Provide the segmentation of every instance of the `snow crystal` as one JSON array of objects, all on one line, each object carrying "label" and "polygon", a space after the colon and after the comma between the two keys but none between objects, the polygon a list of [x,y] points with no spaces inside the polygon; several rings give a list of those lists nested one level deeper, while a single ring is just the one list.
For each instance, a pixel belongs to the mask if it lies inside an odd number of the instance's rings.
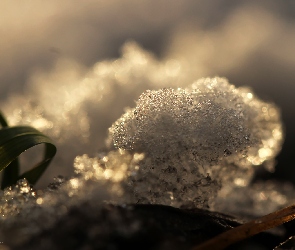
[{"label": "snow crystal", "polygon": [[[138,97],[144,90],[168,86],[175,86],[180,83],[179,79],[182,74],[181,67],[177,60],[167,60],[159,61],[150,53],[144,50],[134,42],[129,42],[124,45],[121,58],[113,60],[107,60],[96,63],[88,72],[79,64],[63,60],[58,62],[51,72],[38,72],[33,75],[24,95],[11,95],[5,103],[1,103],[2,110],[5,114],[10,125],[28,125],[34,127],[52,138],[59,150],[51,165],[43,177],[43,188],[56,174],[68,175],[72,174],[72,162],[75,157],[84,153],[93,154],[106,147],[104,142],[107,137],[107,131],[110,126],[122,113],[124,108],[132,104],[134,99]],[[180,84],[186,84],[185,80]],[[32,157],[28,157],[30,162]]]},{"label": "snow crystal", "polygon": [[[283,136],[279,112],[275,105],[261,101],[247,88],[236,88],[222,78],[202,78],[189,86],[187,72],[179,60],[158,61],[149,53],[140,49],[134,42],[124,46],[122,59],[98,62],[86,75],[83,69],[60,64],[50,75],[39,74],[34,76],[34,82],[24,96],[12,96],[3,106],[10,125],[25,124],[33,126],[50,136],[55,141],[60,152],[54,160],[53,165],[46,173],[47,182],[57,172],[69,176],[69,170],[73,171],[69,178],[57,177],[46,189],[36,191],[24,180],[19,181],[16,185],[0,192],[0,213],[1,217],[0,240],[11,246],[20,245],[28,239],[49,228],[74,206],[80,206],[86,202],[99,208],[105,201],[116,204],[135,203],[164,204],[179,207],[210,207],[215,210],[236,213],[240,203],[248,207],[244,212],[251,211],[254,207],[263,212],[266,205],[270,210],[285,205],[291,199],[293,187],[273,193],[271,183],[265,187],[253,188],[248,186],[256,165],[264,165],[271,169],[276,155],[280,149]],[[140,95],[136,108],[128,108],[125,114],[113,124],[123,111],[123,109]],[[110,127],[111,142],[108,149],[104,143],[107,128]],[[247,198],[243,204],[239,193],[250,191],[253,199]],[[111,140],[119,150],[110,152],[113,146]],[[92,155],[98,152],[94,158],[82,153]],[[270,197],[264,202],[263,195]],[[12,230],[15,237],[11,239]]]},{"label": "snow crystal", "polygon": [[[138,168],[137,164],[144,157],[139,154],[129,154],[127,151],[119,150],[106,153],[100,153],[99,157],[92,158],[87,155],[77,156],[74,162],[75,173],[71,178],[67,179],[61,176],[56,177],[52,183],[50,183],[47,189],[35,191],[25,179],[19,180],[15,186],[9,187],[0,192],[0,220],[1,224],[0,231],[0,240],[11,246],[20,245],[31,237],[53,226],[57,220],[66,215],[69,209],[73,207],[79,206],[85,202],[90,202],[93,206],[102,207],[102,202],[124,203],[122,186],[121,181],[127,179],[127,175],[132,175]],[[11,237],[11,230],[13,230],[14,238]]]},{"label": "snow crystal", "polygon": [[134,109],[130,109],[111,126],[110,131],[115,147],[142,153],[146,156],[136,176],[130,176],[128,181],[132,183],[129,190],[134,194],[134,201],[146,203],[157,203],[178,206],[185,205],[203,207],[208,205],[208,200],[215,196],[223,181],[231,181],[236,178],[242,178],[247,183],[251,177],[252,165],[259,165],[274,158],[280,149],[282,141],[282,131],[279,113],[275,105],[258,100],[247,88],[236,88],[228,83],[225,78],[205,78],[197,81],[185,89],[161,89],[157,91],[147,90],[139,98]]},{"label": "snow crystal", "polygon": [[[189,83],[186,77],[188,73],[184,69],[184,64],[174,59],[159,61],[150,53],[143,50],[136,43],[128,43],[124,46],[122,57],[116,60],[110,60],[97,63],[89,72],[85,73],[83,67],[67,62],[59,62],[50,74],[41,73],[35,74],[29,87],[24,96],[12,96],[3,106],[10,125],[18,125],[23,124],[33,126],[51,137],[59,149],[56,156],[53,160],[51,166],[41,180],[44,187],[55,175],[60,174],[67,176],[73,173],[72,162],[75,157],[84,153],[93,154],[97,151],[106,148],[105,141],[107,135],[106,131],[111,125],[122,113],[125,106],[132,105],[132,101],[140,95],[145,89],[156,89],[168,86],[172,87],[183,86],[183,90],[174,90],[173,94],[184,100],[175,101],[179,108],[184,107],[182,113],[177,113],[176,126],[182,126],[181,116],[192,115],[186,122],[195,124],[194,115],[201,116],[204,109],[200,106],[193,112],[184,108],[189,99],[194,100],[193,86],[187,87]],[[276,107],[266,105],[263,109],[261,105],[256,108],[256,99],[250,91],[239,89],[238,99],[228,104],[228,113],[220,116],[220,121],[210,124],[212,129],[222,125],[242,123],[243,119],[238,113],[242,111],[245,105],[248,107],[252,105],[255,110],[260,110],[264,116],[263,121],[270,117],[270,123],[277,113]],[[227,157],[228,161],[238,155],[232,152],[238,147],[247,144],[247,130],[241,131],[245,136],[240,144],[238,137],[223,133],[214,133],[209,141],[219,144],[215,148],[221,150],[211,152],[210,160],[215,163],[220,156],[233,153],[234,157]],[[267,139],[263,139],[264,146],[259,149],[259,155],[253,152],[249,154],[247,160],[242,164],[260,164],[265,160],[273,158],[277,151],[281,135],[281,129],[279,125],[278,128],[270,128],[267,133],[274,133]],[[204,91],[207,99],[201,100],[201,93],[198,97],[200,104],[213,110],[218,103],[210,103],[212,97],[219,101],[224,101],[228,98],[235,98],[234,90],[230,93],[220,83],[210,90],[205,84],[202,88],[199,81],[199,91]],[[209,111],[203,119],[197,119],[199,129],[195,134],[191,128],[186,136],[190,137],[188,142],[198,137],[198,142],[210,134],[201,132],[207,128],[206,120],[210,120],[211,113]],[[199,161],[208,160],[201,157],[206,151],[210,152],[210,147],[204,144],[201,148],[194,143],[194,150],[198,150],[198,155],[193,156]],[[241,126],[232,126],[230,133],[240,133]],[[167,110],[174,105],[172,96],[169,104],[167,96]],[[164,143],[157,145],[159,152],[166,149]],[[214,93],[221,87],[218,98]],[[163,93],[169,94],[172,90],[166,89]],[[202,175],[206,177],[208,170],[205,169]],[[27,157],[30,163],[32,157]],[[166,129],[163,122],[162,129]],[[181,136],[177,130],[176,135]],[[232,170],[237,168],[233,165]],[[189,133],[194,134],[192,138]],[[222,93],[227,93],[224,97]],[[139,113],[141,108],[137,108]],[[222,113],[222,108],[218,112]],[[147,136],[146,141],[150,141]],[[251,150],[256,151],[255,147]],[[186,146],[192,146],[188,143]],[[148,126],[147,122],[144,126]],[[176,148],[175,144],[172,148]],[[173,154],[173,150],[169,149]]]},{"label": "snow crystal", "polygon": [[0,199],[0,220],[4,219],[8,216],[13,216],[19,213],[22,208],[24,205],[36,200],[36,193],[25,179],[20,179],[15,186],[9,187],[4,190],[5,191],[0,191],[1,192]]}]

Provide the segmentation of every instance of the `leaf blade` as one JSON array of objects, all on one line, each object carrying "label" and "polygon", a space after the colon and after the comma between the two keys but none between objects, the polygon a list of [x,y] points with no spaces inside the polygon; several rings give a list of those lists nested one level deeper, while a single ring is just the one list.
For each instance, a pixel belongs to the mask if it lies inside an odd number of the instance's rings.
[{"label": "leaf blade", "polygon": [[[33,128],[26,126],[18,126],[16,127],[6,127],[0,130],[0,171],[5,169],[1,186],[2,189],[21,178],[26,178],[31,184],[35,184],[40,177],[46,169],[49,164],[56,153],[56,148],[50,138],[46,136],[37,130]],[[18,175],[16,166],[14,169],[7,170],[9,165],[22,153],[28,149],[35,146],[41,144],[45,144],[46,147],[43,161],[42,161],[30,170],[19,176]]]},{"label": "leaf blade", "polygon": [[[1,189],[4,189],[4,187],[10,186],[16,182],[18,178],[19,174],[19,169],[20,169],[19,165],[19,161],[17,157],[16,159],[9,164],[9,166],[4,169],[3,177],[2,180],[1,185]],[[0,125],[3,127],[8,127],[8,124],[4,116],[0,110]]]}]

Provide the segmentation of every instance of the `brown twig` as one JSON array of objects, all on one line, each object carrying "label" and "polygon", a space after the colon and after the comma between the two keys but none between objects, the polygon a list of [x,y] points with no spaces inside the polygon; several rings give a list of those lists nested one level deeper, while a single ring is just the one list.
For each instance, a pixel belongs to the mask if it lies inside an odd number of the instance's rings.
[{"label": "brown twig", "polygon": [[224,249],[229,246],[235,243],[257,234],[263,231],[276,227],[294,219],[295,219],[295,205],[287,207],[254,220],[253,220],[235,228],[229,230],[201,244],[192,248],[192,250],[205,250],[212,249],[219,250]]}]

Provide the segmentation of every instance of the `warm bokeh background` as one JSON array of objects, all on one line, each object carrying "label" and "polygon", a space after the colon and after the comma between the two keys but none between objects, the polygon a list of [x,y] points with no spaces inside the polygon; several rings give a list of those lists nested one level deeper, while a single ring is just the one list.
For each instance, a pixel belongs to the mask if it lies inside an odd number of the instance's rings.
[{"label": "warm bokeh background", "polygon": [[[173,59],[189,62],[187,66],[196,78],[208,76],[223,76],[228,78],[230,82],[238,86],[249,85],[263,99],[275,102],[281,109],[286,131],[286,139],[281,153],[278,158],[278,164],[273,177],[295,181],[294,151],[295,145],[295,2],[291,0],[278,1],[272,0],[258,1],[232,1],[162,0],[153,1],[149,0],[122,0],[48,1],[14,1],[2,0],[0,4],[0,102],[5,104],[14,94],[24,94],[40,74],[46,75],[57,70],[66,71],[66,66],[59,67],[65,60],[72,68],[75,64],[80,73],[88,71],[96,62],[109,58],[120,57],[120,49],[126,41],[134,40],[144,48],[154,53],[160,60]],[[130,104],[138,97],[132,96]],[[38,84],[50,84],[49,80]]]}]

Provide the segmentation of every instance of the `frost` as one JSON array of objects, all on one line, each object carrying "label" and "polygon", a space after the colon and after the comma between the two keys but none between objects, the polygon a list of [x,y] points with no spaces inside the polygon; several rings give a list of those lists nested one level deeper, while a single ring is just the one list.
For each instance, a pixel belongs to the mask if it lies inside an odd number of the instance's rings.
[{"label": "frost", "polygon": [[217,192],[224,181],[231,182],[236,178],[240,178],[247,183],[252,176],[253,165],[259,165],[274,158],[280,149],[282,141],[282,131],[278,109],[274,105],[260,101],[247,88],[236,88],[228,83],[224,78],[205,78],[197,81],[185,89],[161,89],[157,91],[146,90],[139,98],[134,109],[130,109],[111,126],[110,131],[115,147],[145,154],[146,158],[141,164],[136,176],[129,176],[130,188],[128,192],[132,192],[136,202],[151,203],[157,203],[176,206],[186,205],[199,207],[208,206],[208,200],[216,196]]},{"label": "frost", "polygon": [[[0,192],[0,240],[11,246],[20,245],[31,237],[45,230],[50,228],[62,217],[66,215],[71,208],[80,206],[86,202],[100,209],[105,202],[119,203],[123,204],[125,200],[121,181],[127,178],[128,175],[133,174],[131,170],[136,171],[138,162],[142,159],[142,155],[136,154],[130,154],[125,151],[120,150],[107,153],[101,153],[99,157],[92,158],[87,155],[77,156],[74,162],[75,173],[71,178],[67,179],[61,176],[56,177],[53,183],[50,183],[47,189],[35,191],[25,179],[19,180],[17,184]],[[13,239],[11,235],[13,229]]]},{"label": "frost", "polygon": [[[72,174],[72,163],[74,158],[85,153],[93,154],[106,147],[104,142],[107,137],[107,131],[110,126],[122,113],[124,108],[133,104],[133,100],[139,96],[145,90],[168,86],[176,86],[183,75],[181,71],[182,67],[177,60],[167,60],[159,61],[150,53],[144,50],[134,42],[128,42],[122,49],[122,57],[115,60],[107,60],[96,63],[92,68],[87,71],[80,65],[66,60],[60,60],[51,72],[37,72],[32,77],[24,95],[11,95],[5,103],[1,103],[1,108],[6,115],[10,125],[28,125],[36,128],[52,138],[58,147],[57,157],[53,159],[52,166],[43,177],[43,188],[56,174],[68,175]],[[180,84],[186,84],[185,80]],[[28,157],[30,162],[32,157]]]},{"label": "frost", "polygon": [[36,193],[25,179],[23,179],[18,181],[16,185],[11,187],[6,188],[4,191],[1,191],[0,202],[0,220],[2,219],[6,219],[7,216],[13,216],[19,213],[24,205],[35,201],[36,197]]}]

